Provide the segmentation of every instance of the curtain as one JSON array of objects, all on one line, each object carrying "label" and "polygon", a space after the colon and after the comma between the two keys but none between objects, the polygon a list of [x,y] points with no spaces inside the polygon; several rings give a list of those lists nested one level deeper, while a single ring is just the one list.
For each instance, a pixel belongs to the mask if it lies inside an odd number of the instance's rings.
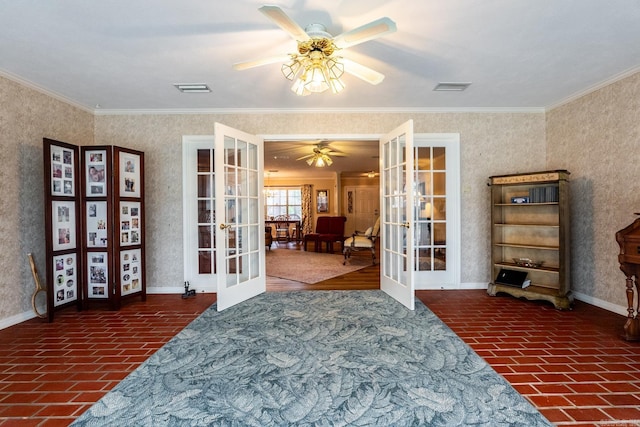
[{"label": "curtain", "polygon": [[302,235],[305,235],[309,233],[313,232],[313,227],[315,222],[313,216],[313,205],[312,192],[313,186],[309,184],[304,184],[301,189],[301,196],[302,200],[301,202],[302,218],[304,219],[304,223],[302,231]]}]

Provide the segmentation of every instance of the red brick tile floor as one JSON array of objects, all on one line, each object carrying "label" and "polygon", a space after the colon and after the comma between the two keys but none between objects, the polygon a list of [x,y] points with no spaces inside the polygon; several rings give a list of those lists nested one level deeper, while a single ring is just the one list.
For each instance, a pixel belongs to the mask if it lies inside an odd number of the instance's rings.
[{"label": "red brick tile floor", "polygon": [[[471,347],[528,399],[553,423],[560,426],[640,426],[640,342],[626,342],[621,337],[624,317],[578,301],[571,311],[559,311],[547,303],[521,300],[506,296],[489,297],[482,289],[456,291],[418,291],[417,296]],[[65,426],[69,424],[215,301],[214,294],[198,294],[195,298],[181,299],[180,295],[149,295],[146,302],[133,298],[118,311],[94,309],[78,312],[74,309],[66,309],[56,313],[53,324],[36,318],[0,331],[0,426]]]}]

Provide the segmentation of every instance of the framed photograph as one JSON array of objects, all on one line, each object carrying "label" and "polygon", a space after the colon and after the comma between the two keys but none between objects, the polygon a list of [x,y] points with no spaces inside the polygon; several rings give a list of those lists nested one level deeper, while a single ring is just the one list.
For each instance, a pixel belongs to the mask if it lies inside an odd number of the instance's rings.
[{"label": "framed photograph", "polygon": [[109,298],[108,287],[108,265],[107,261],[108,254],[105,252],[87,252],[87,270],[88,298],[105,299]]},{"label": "framed photograph", "polygon": [[51,145],[50,149],[51,157],[51,196],[67,196],[71,197],[75,196],[74,179],[75,164],[76,160],[72,149],[67,148],[56,145]]},{"label": "framed photograph", "polygon": [[55,269],[54,274],[54,283],[53,287],[54,293],[54,306],[59,306],[77,300],[78,296],[77,276],[78,272],[77,270],[76,253],[69,253],[71,254],[58,255],[53,257],[53,264]]},{"label": "framed photograph", "polygon": [[121,251],[120,256],[121,294],[122,296],[142,291],[141,259],[141,249],[132,249],[134,250]]},{"label": "framed photograph", "polygon": [[141,181],[140,177],[141,170],[140,159],[140,155],[123,152],[121,152],[119,157],[120,197],[140,197],[141,191],[140,185]]},{"label": "framed photograph", "polygon": [[329,191],[327,190],[317,190],[316,195],[316,201],[317,213],[328,213],[329,211]]},{"label": "framed photograph", "polygon": [[85,153],[85,161],[86,193],[86,197],[105,197],[107,194],[107,167],[106,163],[107,155],[106,150],[87,150]]},{"label": "framed photograph", "polygon": [[96,247],[106,247],[108,243],[107,216],[107,201],[90,201],[86,203],[86,231],[87,247],[95,248]]},{"label": "framed photograph", "polygon": [[71,201],[52,201],[52,217],[52,247],[53,251],[72,249],[76,248],[76,234],[75,202]]},{"label": "framed photograph", "polygon": [[120,201],[119,220],[118,224],[119,230],[120,246],[132,246],[141,244],[141,233],[142,221],[140,215],[141,202],[124,202]]}]

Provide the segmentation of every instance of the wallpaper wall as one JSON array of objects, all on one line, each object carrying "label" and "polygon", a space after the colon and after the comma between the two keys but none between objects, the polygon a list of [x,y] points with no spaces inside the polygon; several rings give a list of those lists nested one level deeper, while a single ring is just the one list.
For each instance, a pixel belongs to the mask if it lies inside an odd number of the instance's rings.
[{"label": "wallpaper wall", "polygon": [[0,263],[0,323],[5,319],[32,313],[30,299],[35,286],[26,254],[32,252],[44,281],[45,264],[43,172],[43,161],[42,138],[46,137],[79,145],[92,144],[94,123],[92,114],[6,79],[0,77],[0,187],[1,191],[0,214],[0,246],[2,250]]},{"label": "wallpaper wall", "polygon": [[25,253],[34,252],[39,268],[44,269],[44,236],[42,138],[46,137],[80,145],[118,145],[145,151],[147,234],[147,282],[150,287],[180,287],[182,282],[182,201],[181,140],[183,135],[211,135],[215,121],[249,132],[264,135],[301,134],[383,134],[409,119],[413,119],[416,133],[447,132],[460,133],[462,210],[461,214],[462,282],[476,284],[489,282],[489,198],[487,178],[492,175],[550,169],[567,169],[571,172],[573,253],[572,260],[573,288],[582,294],[625,307],[624,278],[617,265],[618,248],[614,238],[615,232],[636,218],[632,213],[640,211],[640,195],[637,190],[640,132],[640,74],[636,74],[546,113],[464,113],[312,114],[280,114],[108,115],[96,116],[14,82],[0,77],[0,174],[2,197],[0,208],[0,243],[3,249],[0,266],[0,324],[31,314],[30,297],[34,287]]},{"label": "wallpaper wall", "polygon": [[633,213],[640,212],[640,89],[640,72],[592,93],[547,113],[547,161],[550,168],[566,168],[571,172],[572,246],[572,277],[573,289],[586,295],[626,307],[625,286],[625,277],[619,269],[617,258],[619,248],[614,234],[637,218]]},{"label": "wallpaper wall", "polygon": [[95,144],[118,145],[145,151],[147,267],[147,287],[178,287],[183,281],[182,240],[181,142],[183,135],[209,135],[213,133],[213,123],[217,121],[250,133],[265,135],[300,134],[385,134],[406,120],[413,119],[415,133],[452,132],[461,133],[462,193],[462,276],[462,283],[486,283],[490,280],[489,255],[489,190],[486,184],[489,176],[497,174],[533,171],[545,169],[545,114],[526,113],[358,114],[314,114],[312,121],[309,114],[150,115],[96,116]]}]

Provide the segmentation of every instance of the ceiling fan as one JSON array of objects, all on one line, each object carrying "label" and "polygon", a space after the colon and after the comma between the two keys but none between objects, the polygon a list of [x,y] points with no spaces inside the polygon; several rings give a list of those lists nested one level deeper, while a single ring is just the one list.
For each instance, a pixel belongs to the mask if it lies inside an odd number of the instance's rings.
[{"label": "ceiling fan", "polygon": [[335,151],[329,146],[322,143],[318,143],[312,148],[312,153],[295,159],[298,161],[306,159],[307,164],[310,166],[323,167],[332,165],[333,161],[330,156],[345,156],[345,154],[339,151]]},{"label": "ceiling fan", "polygon": [[289,17],[279,6],[265,5],[258,9],[293,38],[297,43],[297,52],[278,56],[237,63],[232,66],[237,70],[243,70],[273,63],[282,62],[281,71],[287,79],[294,81],[291,91],[302,96],[322,92],[330,88],[335,94],[343,90],[345,86],[341,79],[344,72],[352,75],[374,85],[378,84],[384,79],[384,75],[363,65],[338,55],[339,51],[380,37],[396,31],[396,25],[391,19],[384,17],[341,34],[335,37],[328,33],[324,25],[316,23],[310,24],[304,29]]}]

